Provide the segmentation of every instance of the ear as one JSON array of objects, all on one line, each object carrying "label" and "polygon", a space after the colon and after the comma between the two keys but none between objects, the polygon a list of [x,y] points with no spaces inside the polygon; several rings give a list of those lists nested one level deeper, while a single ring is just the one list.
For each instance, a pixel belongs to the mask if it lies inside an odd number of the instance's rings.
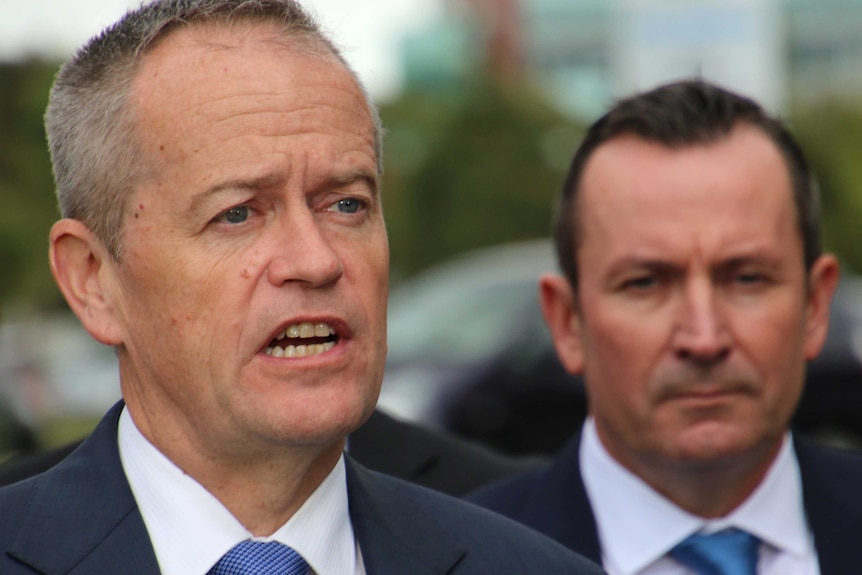
[{"label": "ear", "polygon": [[50,233],[49,260],[53,276],[70,307],[88,332],[98,341],[106,345],[117,346],[122,343],[121,333],[112,301],[113,269],[113,261],[102,244],[81,221],[70,219],[62,219],[54,224]]},{"label": "ear", "polygon": [[581,335],[581,319],[578,309],[575,294],[569,282],[564,276],[556,274],[542,276],[539,283],[539,294],[542,313],[552,337],[557,354],[562,364],[568,373],[575,375],[580,374],[583,368],[583,353]]},{"label": "ear", "polygon": [[808,280],[808,296],[804,350],[806,360],[812,360],[820,353],[827,335],[829,324],[830,311],[834,293],[839,279],[839,265],[835,257],[829,254],[823,254],[815,261],[810,270]]}]

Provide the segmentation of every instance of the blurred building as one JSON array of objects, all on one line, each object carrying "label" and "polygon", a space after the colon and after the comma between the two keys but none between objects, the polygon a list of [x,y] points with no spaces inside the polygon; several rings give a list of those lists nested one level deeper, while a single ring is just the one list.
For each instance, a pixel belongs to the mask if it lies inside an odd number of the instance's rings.
[{"label": "blurred building", "polygon": [[862,92],[862,74],[858,73],[862,56],[862,0],[447,0],[443,18],[405,41],[406,86],[425,89],[452,90],[483,67],[504,78],[535,82],[560,109],[577,118],[591,120],[606,109],[613,98],[678,77],[700,75],[757,98],[775,111],[782,111],[791,102],[805,102],[828,96],[848,97]]}]

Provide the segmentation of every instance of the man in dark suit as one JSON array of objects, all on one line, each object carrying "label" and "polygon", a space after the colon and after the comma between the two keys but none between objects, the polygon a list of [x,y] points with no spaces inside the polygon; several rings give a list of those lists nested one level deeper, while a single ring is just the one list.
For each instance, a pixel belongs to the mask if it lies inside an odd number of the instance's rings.
[{"label": "man in dark suit", "polygon": [[[682,81],[624,99],[590,128],[574,157],[558,206],[554,237],[563,274],[543,277],[540,286],[543,313],[562,363],[571,374],[583,374],[591,411],[582,431],[545,469],[493,484],[470,497],[473,501],[527,524],[601,563],[611,575],[742,573],[766,575],[857,574],[862,560],[862,500],[855,494],[862,479],[862,458],[821,448],[792,435],[787,426],[801,394],[806,361],[818,355],[827,332],[828,312],[839,272],[835,257],[821,252],[816,191],[804,155],[784,126],[750,100],[702,81]],[[722,562],[733,560],[739,571],[723,571]]]},{"label": "man in dark suit", "polygon": [[92,336],[117,351],[122,398],[76,451],[45,473],[0,489],[0,573],[157,574],[288,573],[292,575],[440,573],[601,573],[596,566],[545,536],[468,503],[371,471],[344,455],[345,438],[371,415],[377,400],[385,357],[388,248],[379,190],[381,131],[374,108],[339,53],[293,0],[158,0],[131,12],[90,42],[61,68],[51,92],[46,124],[62,218],[51,228],[49,253],[53,274],[69,305]]},{"label": "man in dark suit", "polygon": [[[489,449],[477,443],[423,427],[417,424],[395,418],[376,408],[369,418],[348,437],[348,452],[352,458],[367,468],[451,495],[460,497],[489,483],[536,468],[545,461],[544,457],[512,457]],[[24,452],[0,464],[0,486],[11,484],[47,470],[61,461],[80,445],[80,440],[48,450]]]}]

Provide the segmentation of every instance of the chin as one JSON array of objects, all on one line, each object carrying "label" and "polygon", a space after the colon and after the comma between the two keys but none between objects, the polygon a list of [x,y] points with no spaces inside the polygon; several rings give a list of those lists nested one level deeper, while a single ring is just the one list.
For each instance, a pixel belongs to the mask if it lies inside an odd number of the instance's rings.
[{"label": "chin", "polygon": [[738,428],[729,428],[722,426],[718,426],[714,428],[699,429],[678,445],[677,451],[679,461],[700,462],[707,465],[718,463],[722,465],[759,451],[763,443],[753,440],[749,434],[741,433]]},{"label": "chin", "polygon": [[315,405],[304,411],[298,410],[292,413],[292,417],[284,423],[283,433],[303,443],[330,443],[343,439],[364,423],[370,416],[375,406],[373,401],[342,402],[338,404],[329,403],[327,406]]}]

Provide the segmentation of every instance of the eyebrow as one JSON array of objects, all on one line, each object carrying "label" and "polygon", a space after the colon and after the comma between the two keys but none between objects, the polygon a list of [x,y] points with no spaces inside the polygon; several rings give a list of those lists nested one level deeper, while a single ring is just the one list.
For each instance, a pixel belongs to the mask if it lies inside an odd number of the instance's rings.
[{"label": "eyebrow", "polygon": [[[376,172],[372,176],[363,170],[356,170],[345,174],[333,176],[324,180],[324,186],[333,185],[340,187],[346,186],[358,181],[367,183],[376,197],[378,194],[378,180]],[[321,187],[318,185],[314,185],[315,188]]]},{"label": "eyebrow", "polygon": [[683,267],[669,260],[647,257],[627,256],[613,263],[608,272],[608,277],[614,277],[629,270],[635,269],[659,271],[665,273],[677,270]]},{"label": "eyebrow", "polygon": [[[632,269],[650,270],[661,273],[673,273],[684,269],[688,265],[680,265],[671,260],[649,257],[628,256],[611,265],[608,276],[613,277]],[[728,257],[709,265],[710,270],[714,271],[729,270],[748,265],[765,266],[770,269],[778,269],[781,265],[781,260],[774,255],[758,250],[747,254]]]},{"label": "eyebrow", "polygon": [[731,270],[750,265],[754,265],[771,270],[775,270],[780,268],[782,264],[781,258],[771,255],[759,252],[744,256],[732,257],[721,262],[715,267],[720,270]]},{"label": "eyebrow", "polygon": [[[202,191],[192,196],[188,211],[192,214],[199,212],[209,202],[223,194],[234,192],[251,191],[257,191],[272,187],[285,179],[283,175],[276,174],[248,179],[242,178],[219,183],[209,187]],[[312,189],[319,189],[332,186],[339,187],[346,186],[358,181],[365,182],[372,191],[375,198],[379,195],[377,174],[371,175],[363,170],[357,170],[324,178],[312,184]]]},{"label": "eyebrow", "polygon": [[189,206],[188,212],[193,214],[198,212],[209,202],[223,194],[234,192],[249,191],[255,191],[270,187],[282,179],[281,176],[272,175],[268,175],[259,178],[231,180],[213,185],[198,193],[192,196]]}]

